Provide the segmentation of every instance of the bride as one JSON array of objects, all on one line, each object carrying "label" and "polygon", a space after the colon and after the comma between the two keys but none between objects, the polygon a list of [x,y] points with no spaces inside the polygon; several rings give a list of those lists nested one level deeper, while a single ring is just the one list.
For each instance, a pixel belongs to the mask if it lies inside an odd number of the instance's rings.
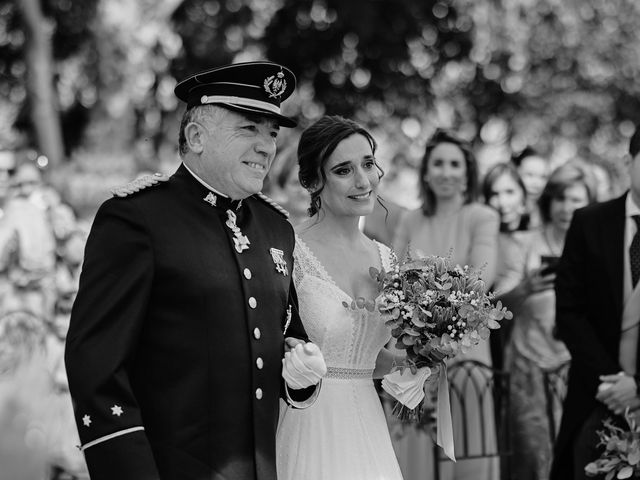
[{"label": "bride", "polygon": [[390,269],[390,248],[367,238],[358,228],[360,216],[371,214],[377,198],[376,191],[382,172],[375,160],[376,143],[371,134],[353,121],[336,116],[325,116],[303,131],[298,148],[299,181],[311,194],[310,218],[297,227],[294,257],[294,279],[299,299],[300,315],[311,341],[320,347],[328,368],[317,402],[306,410],[297,410],[282,405],[277,434],[277,466],[279,479],[332,480],[393,480],[402,478],[392,446],[383,411],[372,380],[388,373],[396,359],[384,346],[391,336],[374,303],[378,294],[375,282],[369,275],[369,267]]}]

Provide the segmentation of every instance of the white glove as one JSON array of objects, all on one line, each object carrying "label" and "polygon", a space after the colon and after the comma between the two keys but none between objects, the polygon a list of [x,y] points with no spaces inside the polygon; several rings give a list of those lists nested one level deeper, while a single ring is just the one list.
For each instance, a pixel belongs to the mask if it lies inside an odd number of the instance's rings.
[{"label": "white glove", "polygon": [[428,367],[421,367],[417,371],[414,375],[408,367],[401,370],[397,370],[383,377],[381,387],[388,393],[401,403],[411,409],[415,409],[425,396],[424,386],[427,379],[431,374],[431,369]]},{"label": "white glove", "polygon": [[282,375],[289,388],[296,389],[302,389],[318,384],[327,371],[326,365],[322,354],[319,348],[313,343],[297,344],[290,352],[286,352],[283,361]]}]

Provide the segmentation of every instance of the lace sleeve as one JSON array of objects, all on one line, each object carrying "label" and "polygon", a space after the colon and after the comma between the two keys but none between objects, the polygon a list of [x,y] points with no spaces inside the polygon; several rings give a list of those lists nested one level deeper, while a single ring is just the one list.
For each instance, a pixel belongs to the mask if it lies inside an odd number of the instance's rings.
[{"label": "lace sleeve", "polygon": [[295,286],[300,285],[305,275],[312,275],[321,278],[323,277],[315,260],[315,259],[302,239],[296,234],[295,241],[296,241],[294,251],[294,264],[293,275]]},{"label": "lace sleeve", "polygon": [[381,260],[382,266],[385,271],[389,271],[391,268],[394,254],[392,250],[386,245],[379,242],[376,242],[380,251]]},{"label": "lace sleeve", "polygon": [[298,243],[299,239],[296,234],[296,241],[294,249],[293,258],[294,265],[293,266],[293,276],[294,284],[297,288],[301,283],[304,276],[304,269],[302,264],[303,262],[302,257],[303,255],[301,251],[300,244]]}]

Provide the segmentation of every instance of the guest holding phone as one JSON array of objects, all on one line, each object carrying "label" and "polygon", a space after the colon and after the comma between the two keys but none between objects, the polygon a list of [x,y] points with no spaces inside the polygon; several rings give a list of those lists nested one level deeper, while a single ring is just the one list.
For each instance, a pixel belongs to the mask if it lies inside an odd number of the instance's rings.
[{"label": "guest holding phone", "polygon": [[[520,270],[520,282],[508,292],[500,294],[500,298],[514,314],[513,330],[505,353],[505,369],[511,372],[511,420],[513,439],[512,471],[515,479],[548,480],[552,451],[543,385],[542,369],[552,369],[569,360],[570,356],[564,344],[555,338],[555,294],[553,289],[555,278],[555,270],[564,245],[564,240],[575,210],[595,201],[595,190],[586,171],[576,164],[567,162],[552,173],[538,201],[542,224],[539,230],[523,233],[521,247],[503,252],[512,268]],[[559,420],[561,412],[557,411],[553,415]]]}]

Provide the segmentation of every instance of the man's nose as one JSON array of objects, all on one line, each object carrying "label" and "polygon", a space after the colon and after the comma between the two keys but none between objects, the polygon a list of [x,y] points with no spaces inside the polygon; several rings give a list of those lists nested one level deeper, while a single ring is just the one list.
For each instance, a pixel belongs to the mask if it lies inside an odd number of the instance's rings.
[{"label": "man's nose", "polygon": [[259,135],[255,147],[255,151],[265,156],[270,158],[274,156],[276,151],[276,143],[273,137],[269,134]]}]

